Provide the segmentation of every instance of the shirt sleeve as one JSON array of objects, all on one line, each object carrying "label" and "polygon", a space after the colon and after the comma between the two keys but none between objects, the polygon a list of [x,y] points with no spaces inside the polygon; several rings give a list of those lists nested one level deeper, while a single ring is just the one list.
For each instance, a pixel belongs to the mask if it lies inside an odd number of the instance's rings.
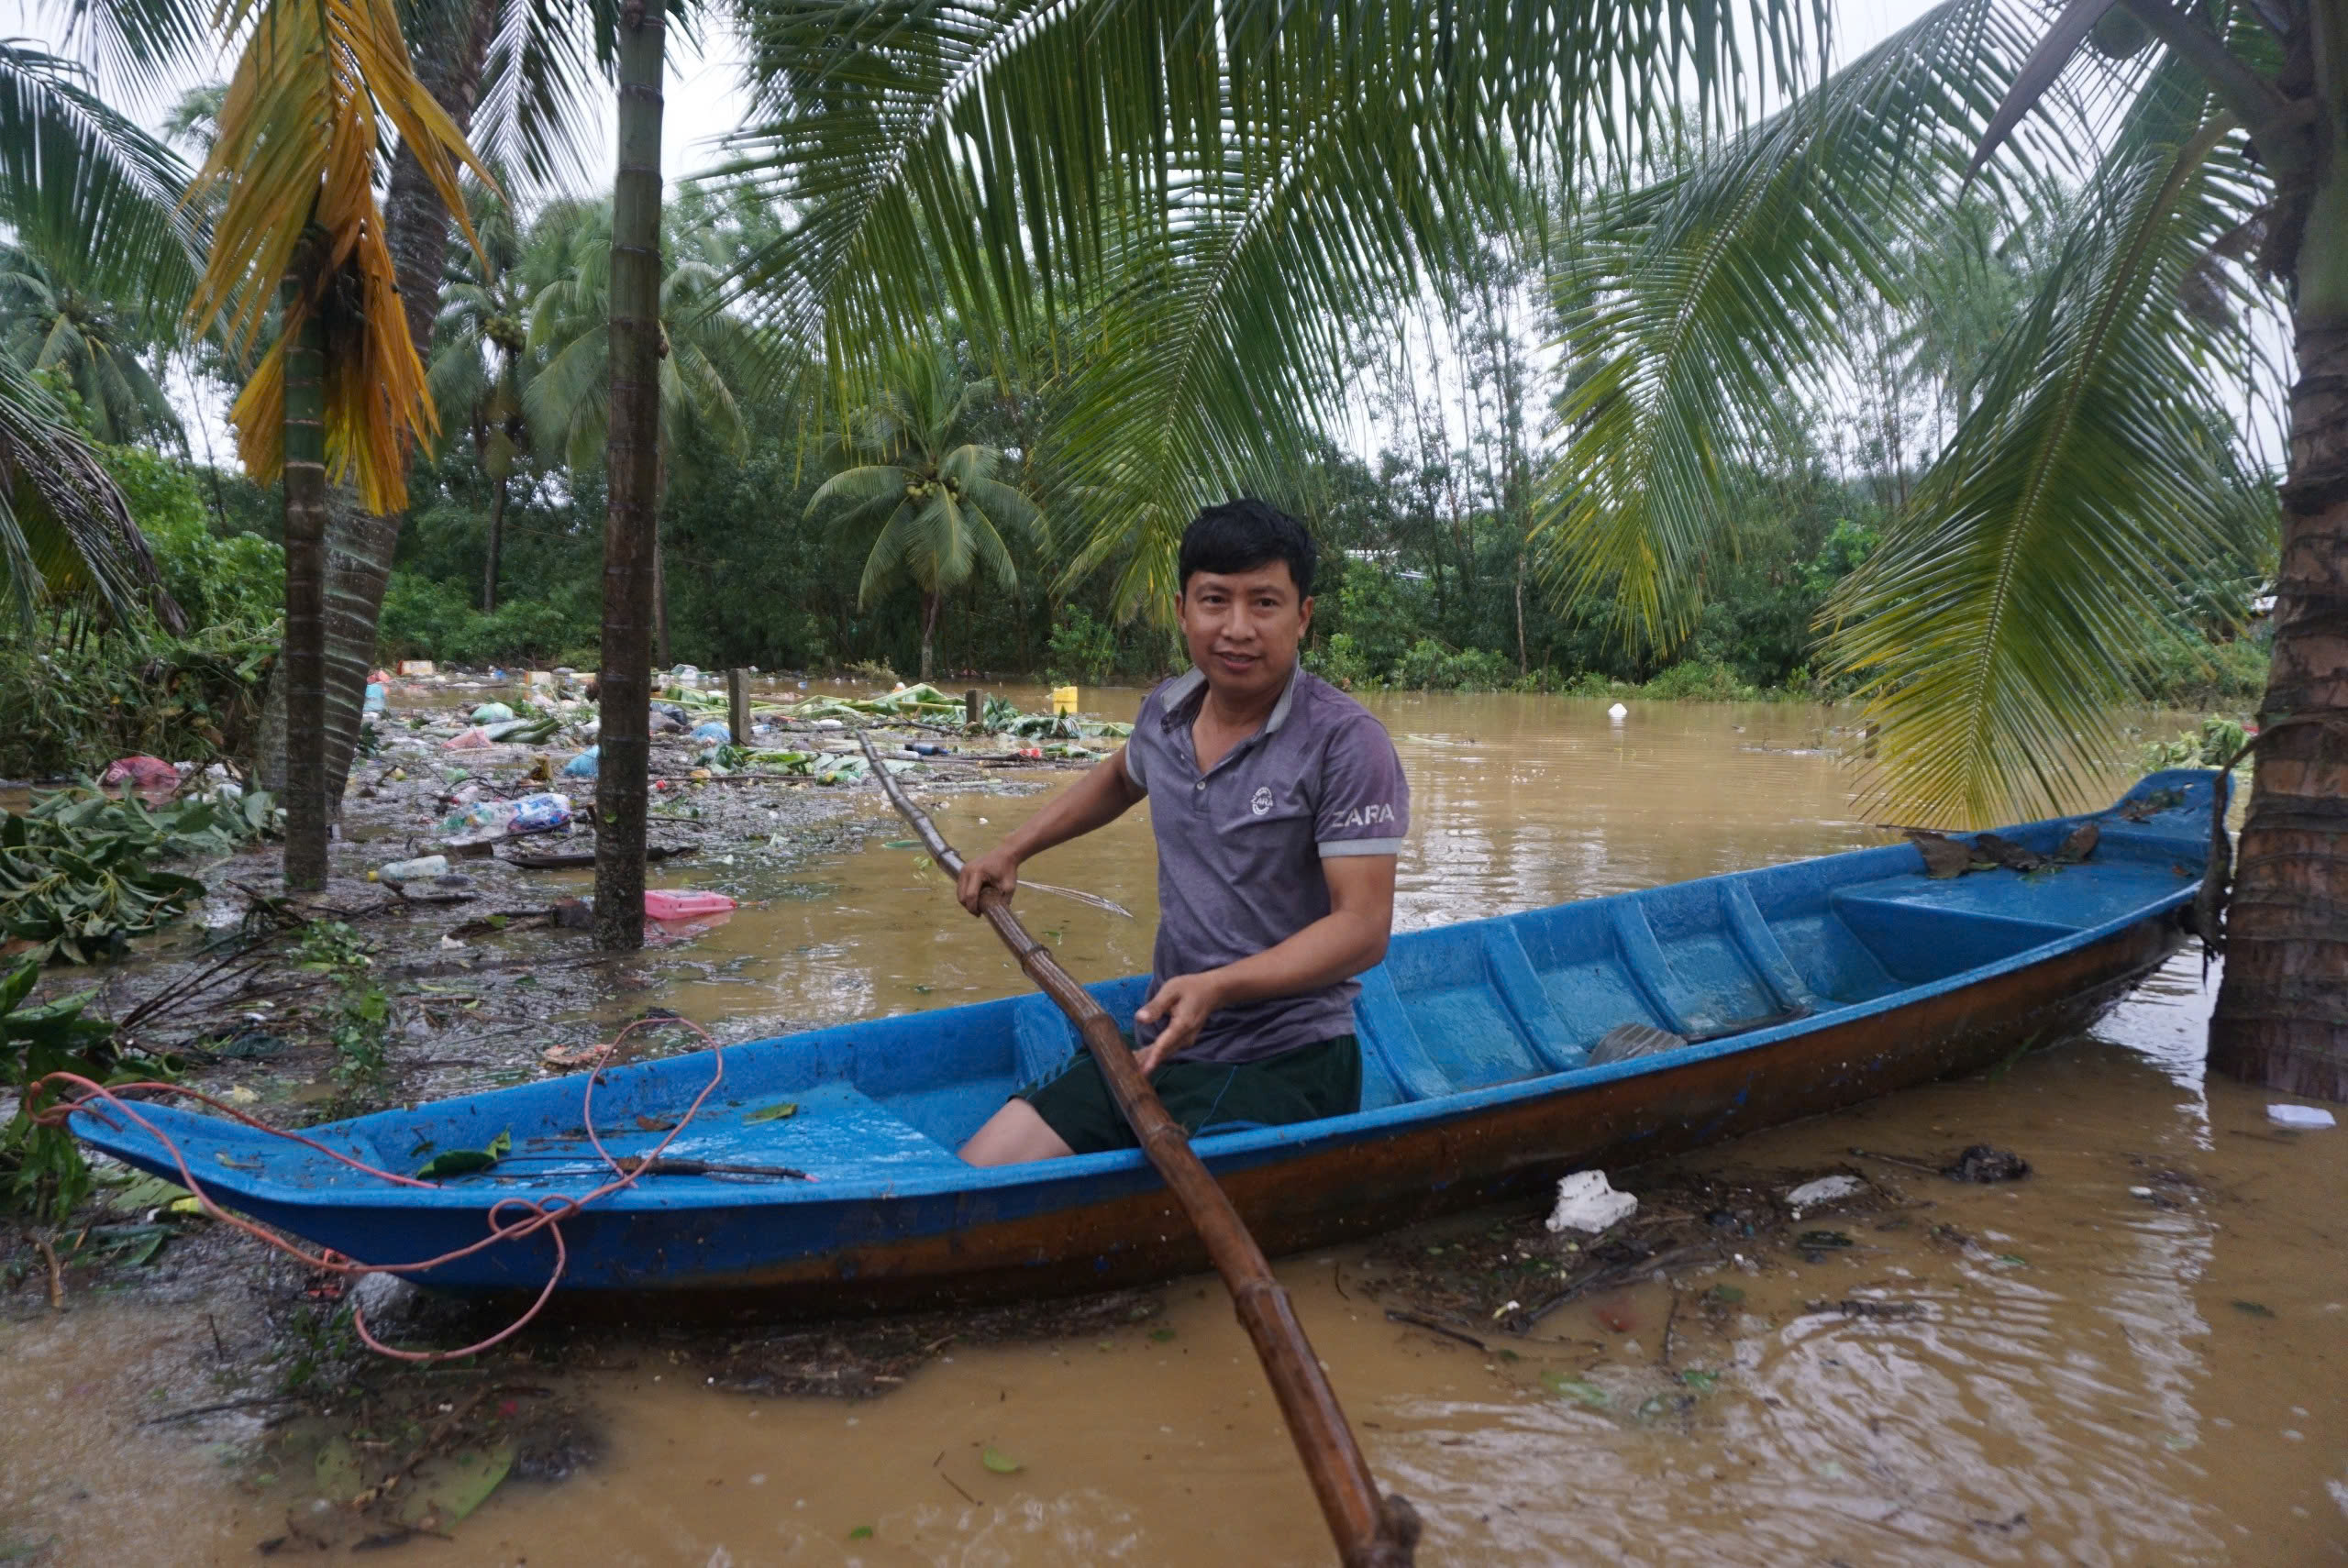
[{"label": "shirt sleeve", "polygon": [[1143,733],[1144,724],[1154,721],[1159,699],[1154,689],[1145,699],[1135,716],[1132,728],[1121,751],[1124,772],[1129,782],[1146,797],[1148,791],[1141,759],[1136,749],[1136,744]]},{"label": "shirt sleeve", "polygon": [[1409,827],[1409,789],[1397,753],[1382,725],[1365,712],[1332,734],[1324,756],[1315,836],[1321,857],[1398,855]]}]

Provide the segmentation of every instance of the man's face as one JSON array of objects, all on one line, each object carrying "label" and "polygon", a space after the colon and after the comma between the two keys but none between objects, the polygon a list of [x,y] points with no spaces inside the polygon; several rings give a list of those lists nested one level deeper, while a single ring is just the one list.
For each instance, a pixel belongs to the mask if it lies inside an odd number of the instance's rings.
[{"label": "man's face", "polygon": [[1189,654],[1217,694],[1241,702],[1258,699],[1285,686],[1294,668],[1298,648],[1310,625],[1313,601],[1300,596],[1287,562],[1276,559],[1263,566],[1236,573],[1194,572],[1184,585],[1177,607]]}]

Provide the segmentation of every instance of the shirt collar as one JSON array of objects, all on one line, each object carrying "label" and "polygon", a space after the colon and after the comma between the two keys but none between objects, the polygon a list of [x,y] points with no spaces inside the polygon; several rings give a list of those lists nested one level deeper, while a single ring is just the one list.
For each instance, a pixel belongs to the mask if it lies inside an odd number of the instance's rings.
[{"label": "shirt collar", "polygon": [[[1195,667],[1169,683],[1161,703],[1161,723],[1168,728],[1183,722],[1194,698],[1200,697],[1207,682],[1202,671]],[[1305,674],[1301,657],[1292,668],[1290,678],[1258,734],[1266,737],[1279,731],[1293,709],[1298,689]]]}]

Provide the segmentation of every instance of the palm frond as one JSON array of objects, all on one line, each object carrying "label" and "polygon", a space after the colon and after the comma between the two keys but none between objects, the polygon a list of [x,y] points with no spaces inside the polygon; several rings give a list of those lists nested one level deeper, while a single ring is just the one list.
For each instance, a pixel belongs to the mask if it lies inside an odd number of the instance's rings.
[{"label": "palm frond", "polygon": [[15,230],[19,244],[66,265],[93,290],[173,313],[193,289],[203,239],[182,199],[190,172],[172,151],[96,96],[82,69],[24,40],[0,40],[0,219]]},{"label": "palm frond", "polygon": [[2010,0],[1948,0],[1828,81],[1811,98],[1694,158],[1688,167],[1626,193],[1600,199],[1556,264],[1556,281],[1571,389],[1558,411],[1569,438],[1535,515],[1544,568],[1564,599],[1610,587],[1627,624],[1667,645],[1683,635],[1699,612],[1706,561],[1726,544],[1728,470],[1768,443],[1790,398],[1830,395],[1848,313],[1863,294],[1900,297],[1900,247],[1955,196],[1962,169],[2008,77],[2030,47],[2030,16]]},{"label": "palm frond", "polygon": [[128,616],[143,600],[165,624],[175,631],[185,627],[180,611],[160,586],[154,560],[111,477],[62,409],[13,359],[0,355],[0,561],[17,615],[29,627],[42,601],[87,592],[118,615]]},{"label": "palm frond", "polygon": [[472,233],[456,178],[460,163],[489,178],[445,113],[415,77],[392,0],[227,0],[222,24],[230,33],[249,26],[247,43],[222,108],[220,133],[203,177],[229,179],[210,258],[188,315],[201,327],[219,320],[237,351],[249,352],[261,333],[276,282],[299,271],[300,298],[282,314],[278,339],[256,369],[231,413],[246,468],[263,483],[276,477],[283,461],[284,348],[306,318],[320,314],[327,327],[326,436],[329,477],[354,483],[370,510],[384,513],[404,506],[407,452],[437,428],[416,346],[410,341],[374,188],[378,152],[393,132],[412,150],[470,240]]},{"label": "palm frond", "polygon": [[746,267],[745,281],[767,304],[777,352],[822,352],[841,371],[920,341],[942,309],[957,314],[976,342],[1023,346],[1047,364],[1074,360],[1067,403],[1088,411],[1055,461],[1069,494],[1098,497],[1080,571],[1119,559],[1122,604],[1134,610],[1168,598],[1171,543],[1196,503],[1292,465],[1345,392],[1341,325],[1412,296],[1430,252],[1460,244],[1500,215],[1502,170],[1637,141],[1678,103],[1747,72],[1791,79],[1820,11],[1789,0],[1624,0],[1381,4],[1335,0],[1316,14],[1259,0],[1211,8],[1174,0],[976,0],[852,6],[831,0],[785,0],[759,7],[748,39],[759,94],[736,171],[797,221]]},{"label": "palm frond", "polygon": [[[1838,590],[1828,613],[1842,623],[1830,646],[1833,668],[1857,676],[1879,735],[1878,795],[1911,819],[1999,822],[2037,807],[2075,806],[2099,792],[2096,766],[2115,745],[2112,713],[2131,699],[2126,677],[2153,628],[2172,616],[2195,565],[2246,551],[2245,534],[2275,528],[2272,488],[2244,468],[2214,381],[2240,367],[2251,336],[2242,312],[2209,310],[2194,291],[2210,289],[2212,247],[2264,201],[2263,180],[2235,133],[2189,72],[2171,61],[2149,83],[2078,207],[2080,221],[1985,377],[1978,405],[1877,553]],[[2233,305],[2255,306],[2247,278],[2223,275]]]}]

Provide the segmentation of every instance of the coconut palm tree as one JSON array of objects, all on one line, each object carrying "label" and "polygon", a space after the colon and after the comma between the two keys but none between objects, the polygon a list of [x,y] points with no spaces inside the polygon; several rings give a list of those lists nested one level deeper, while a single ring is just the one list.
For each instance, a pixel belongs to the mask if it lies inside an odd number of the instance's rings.
[{"label": "coconut palm tree", "polygon": [[[39,321],[43,344],[58,339],[50,357],[100,417],[132,416],[140,404],[135,354],[127,366],[121,357],[138,335],[116,314],[94,312],[88,299],[183,300],[194,278],[198,234],[178,204],[187,172],[170,150],[95,95],[83,67],[20,40],[0,40],[0,218],[17,237],[11,258],[41,259],[17,292],[18,305],[50,311]],[[0,570],[19,616],[28,624],[43,598],[88,592],[117,615],[133,614],[143,600],[171,626],[179,624],[178,610],[160,591],[152,560],[117,491],[71,416],[28,372],[40,355],[26,334],[17,340],[24,358],[0,355]]]},{"label": "coconut palm tree", "polygon": [[0,339],[8,353],[30,370],[53,373],[82,400],[99,440],[120,445],[145,438],[180,438],[180,422],[145,356],[153,351],[151,340],[125,312],[82,285],[71,273],[28,247],[0,247]]},{"label": "coconut palm tree", "polygon": [[483,613],[496,610],[503,527],[514,463],[528,444],[523,398],[534,362],[528,352],[528,323],[533,301],[518,270],[523,252],[509,208],[493,192],[482,189],[469,192],[480,252],[456,258],[455,276],[444,286],[428,383],[437,404],[453,416],[461,409],[477,459],[493,484],[482,599]]},{"label": "coconut palm tree", "polygon": [[902,356],[885,383],[847,420],[837,447],[849,464],[828,480],[807,502],[806,517],[831,511],[835,527],[848,535],[873,528],[859,587],[859,603],[868,605],[899,581],[910,580],[923,595],[919,679],[931,679],[936,624],[946,598],[981,572],[1006,592],[1016,586],[1016,570],[1003,536],[1014,532],[1040,546],[1047,543],[1044,515],[1017,488],[997,477],[1011,462],[1003,450],[976,439],[973,425],[997,397],[993,381],[965,379],[951,353],[936,351]]},{"label": "coconut palm tree", "polygon": [[[2348,558],[2348,412],[2330,390],[2348,368],[2348,29],[2336,6],[2291,0],[2188,16],[2153,0],[2072,0],[2049,30],[2037,11],[1992,0],[1950,0],[1772,121],[1713,144],[1693,166],[1613,203],[1575,293],[1584,381],[1565,412],[1576,426],[1549,525],[1567,583],[1612,582],[1658,628],[1683,615],[1722,520],[1717,476],[1787,391],[1833,377],[1839,319],[1861,290],[1906,303],[1923,284],[1901,248],[1985,187],[2019,212],[2050,184],[2066,197],[2050,217],[2049,259],[1983,360],[1973,400],[1880,547],[1830,606],[1830,661],[1861,681],[1895,810],[1983,823],[2088,792],[2139,653],[2211,560],[2250,555],[2276,531],[2275,491],[2232,414],[2246,371],[2294,381],[2271,672],[2211,1049],[2213,1066],[2291,1091],[2348,1098],[2348,959],[2331,912],[2348,893],[2348,840],[2329,826],[2348,799],[2348,690],[2335,677],[2348,626],[2336,562]],[[2288,315],[2297,370],[2261,370],[2262,333]]]},{"label": "coconut palm tree", "polygon": [[194,326],[221,325],[231,347],[247,355],[274,333],[230,414],[247,469],[260,481],[283,479],[287,570],[285,642],[287,838],[283,871],[289,888],[313,889],[324,886],[330,812],[326,758],[326,541],[329,480],[348,480],[369,512],[381,515],[404,507],[407,453],[437,423],[399,297],[374,188],[380,143],[393,129],[453,205],[460,163],[477,163],[460,134],[416,77],[390,0],[334,0],[316,7],[236,0],[220,13],[223,30],[246,41],[219,114],[217,138],[197,182],[224,192],[209,259],[188,311]]},{"label": "coconut palm tree", "polygon": [[[541,216],[524,268],[533,296],[529,339],[539,361],[522,400],[527,421],[542,453],[578,470],[604,464],[619,409],[615,395],[617,274],[613,239],[616,203],[590,202],[560,204]],[[671,653],[658,539],[657,507],[666,490],[667,458],[692,427],[712,437],[722,449],[739,454],[748,440],[740,392],[759,352],[755,332],[737,315],[716,307],[728,260],[719,234],[698,226],[670,234],[658,299],[653,502],[655,509],[650,609],[657,661],[665,667]]]}]

